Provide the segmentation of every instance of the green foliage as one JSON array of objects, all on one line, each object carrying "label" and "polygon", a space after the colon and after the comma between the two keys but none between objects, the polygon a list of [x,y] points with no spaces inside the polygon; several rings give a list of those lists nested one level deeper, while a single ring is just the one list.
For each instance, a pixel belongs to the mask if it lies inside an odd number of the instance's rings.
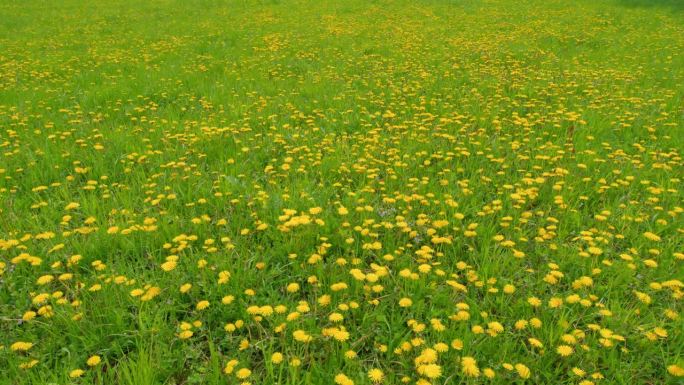
[{"label": "green foliage", "polygon": [[472,384],[678,384],[684,371],[682,306],[684,267],[682,164],[684,101],[684,20],[680,1],[589,0],[404,0],[340,1],[262,0],[40,1],[0,2],[0,384],[180,385],[185,384]]}]

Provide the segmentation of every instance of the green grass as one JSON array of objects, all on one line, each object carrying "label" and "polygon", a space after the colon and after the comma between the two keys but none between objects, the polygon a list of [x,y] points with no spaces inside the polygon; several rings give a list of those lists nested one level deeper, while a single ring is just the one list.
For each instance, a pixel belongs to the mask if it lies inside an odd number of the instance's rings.
[{"label": "green grass", "polygon": [[[0,384],[289,384],[371,384],[370,370],[381,369],[384,383],[455,384],[679,384],[684,371],[682,306],[684,269],[684,229],[682,197],[684,116],[684,15],[680,1],[594,0],[247,1],[33,1],[0,3]],[[469,378],[463,357],[475,358],[480,376]],[[556,349],[564,344],[573,349],[565,358]],[[96,354],[102,361],[90,368],[86,361]],[[295,332],[304,331],[311,341],[298,341]],[[282,363],[272,362],[273,353],[283,354]],[[220,283],[220,271],[231,276]]]}]

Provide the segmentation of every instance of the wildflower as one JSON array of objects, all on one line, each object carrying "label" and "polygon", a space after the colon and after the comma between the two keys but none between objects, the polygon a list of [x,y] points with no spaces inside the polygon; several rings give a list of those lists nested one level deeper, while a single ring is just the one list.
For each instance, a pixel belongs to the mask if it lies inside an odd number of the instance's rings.
[{"label": "wildflower", "polygon": [[350,333],[343,329],[335,329],[332,334],[334,339],[338,341],[345,341],[349,339],[350,335]]},{"label": "wildflower", "polygon": [[378,383],[382,382],[384,378],[384,374],[382,370],[376,368],[369,370],[368,375],[369,379],[374,383]]},{"label": "wildflower", "polygon": [[462,370],[463,374],[469,377],[479,377],[480,371],[474,358],[467,356],[461,358]]},{"label": "wildflower", "polygon": [[597,247],[593,246],[587,249],[588,252],[593,255],[601,255],[603,252],[603,250]]},{"label": "wildflower", "polygon": [[43,275],[37,279],[36,284],[41,285],[45,285],[53,281],[54,280],[54,276],[50,275]]},{"label": "wildflower", "polygon": [[412,304],[412,300],[409,298],[402,298],[401,300],[400,298],[399,305],[401,307],[405,307],[403,308],[410,307]]},{"label": "wildflower", "polygon": [[27,351],[33,347],[33,343],[27,342],[23,342],[19,341],[14,343],[10,346],[10,350],[13,351]]},{"label": "wildflower", "polygon": [[161,265],[162,270],[163,270],[167,272],[171,271],[175,269],[177,265],[177,262],[175,261],[167,261]]},{"label": "wildflower", "polygon": [[193,332],[190,330],[182,330],[178,335],[179,338],[182,339],[187,339],[193,336]]},{"label": "wildflower", "polygon": [[296,341],[303,342],[305,343],[313,340],[313,338],[304,331],[302,330],[297,330],[293,332],[293,336]]},{"label": "wildflower", "polygon": [[241,368],[235,374],[237,378],[243,380],[249,377],[251,374],[252,373],[250,369],[246,368]]},{"label": "wildflower", "polygon": [[335,384],[342,385],[354,385],[354,382],[350,379],[344,374],[340,373],[335,376],[334,380]]},{"label": "wildflower", "polygon": [[140,300],[143,301],[149,301],[157,296],[161,293],[161,289],[158,287],[153,287],[155,286],[148,288],[141,297]]},{"label": "wildflower", "polygon": [[684,368],[681,367],[677,365],[673,364],[674,365],[669,365],[667,368],[668,373],[676,377],[680,377],[684,376]]},{"label": "wildflower", "polygon": [[98,365],[101,361],[101,357],[98,355],[94,355],[90,357],[89,357],[86,362],[88,366],[92,366],[91,367]]},{"label": "wildflower", "polygon": [[271,362],[274,364],[280,364],[283,360],[283,354],[278,352],[276,352],[272,354],[271,358]]},{"label": "wildflower", "polygon": [[76,209],[80,207],[80,204],[76,202],[71,202],[65,206],[64,210],[66,210],[67,211]]},{"label": "wildflower", "polygon": [[448,351],[449,350],[449,346],[446,344],[441,342],[434,345],[434,349],[438,352],[443,353]]},{"label": "wildflower", "polygon": [[225,284],[230,281],[231,276],[230,272],[226,271],[221,271],[219,274],[218,284]]},{"label": "wildflower", "polygon": [[35,366],[39,361],[35,359],[31,360],[30,360],[19,365],[19,368],[22,369],[29,369]]},{"label": "wildflower", "polygon": [[225,366],[223,370],[224,373],[227,374],[232,374],[234,370],[234,369],[238,364],[239,363],[238,360],[233,359],[229,361],[228,361]]},{"label": "wildflower", "polygon": [[222,304],[226,305],[230,304],[234,301],[235,297],[231,295],[226,295],[228,296],[224,296],[221,301],[222,303]]},{"label": "wildflower", "polygon": [[428,364],[426,365],[420,365],[417,370],[419,374],[428,378],[433,379],[440,377],[442,373],[442,369],[439,365],[433,364]]},{"label": "wildflower", "polygon": [[542,324],[542,321],[537,318],[533,318],[529,320],[529,323],[532,327],[537,328],[541,328]]},{"label": "wildflower", "polygon": [[521,378],[526,379],[530,377],[531,373],[528,367],[523,364],[516,364],[514,367],[518,374]]},{"label": "wildflower", "polygon": [[571,346],[565,345],[561,345],[557,347],[557,353],[562,356],[565,357],[570,356],[572,353],[573,355],[573,349]]},{"label": "wildflower", "polygon": [[643,236],[652,241],[653,241],[657,242],[661,240],[661,237],[651,232],[648,232],[648,231],[644,233]]}]

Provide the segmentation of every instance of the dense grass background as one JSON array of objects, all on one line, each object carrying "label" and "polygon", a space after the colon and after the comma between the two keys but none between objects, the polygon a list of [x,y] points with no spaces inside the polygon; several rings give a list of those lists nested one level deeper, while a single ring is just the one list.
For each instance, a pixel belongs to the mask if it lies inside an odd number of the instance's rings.
[{"label": "dense grass background", "polygon": [[[330,384],[339,372],[364,385],[370,368],[382,368],[388,384],[419,380],[413,360],[425,347],[460,339],[464,347],[439,354],[442,374],[434,383],[577,383],[642,384],[679,383],[666,367],[682,363],[682,182],[684,97],[684,15],[680,1],[599,0],[593,1],[430,0],[420,1],[63,1],[0,2],[0,362],[0,384],[232,384],[242,382],[222,370],[231,359],[252,370],[251,383]],[[343,313],[350,340],[340,342],[321,334],[331,312]],[[494,379],[468,378],[462,374],[461,357],[469,355],[498,374]],[[286,229],[285,208],[305,214],[314,206],[313,223]],[[570,357],[561,358],[555,350],[565,334],[582,335]],[[288,310],[256,321],[248,307],[281,304]],[[473,327],[499,321],[506,331],[495,337],[473,332]],[[547,301],[575,294],[589,303],[551,308]],[[143,302],[130,291],[160,287],[159,297]],[[190,339],[179,339],[180,323],[199,321]],[[457,303],[469,304],[469,321],[452,320]],[[543,327],[515,330],[516,320],[541,319]],[[312,309],[294,321],[284,319],[306,300]],[[532,372],[527,380],[504,366],[524,363]],[[166,273],[160,266],[170,254],[179,256],[178,267]],[[295,329],[315,336],[309,344],[292,340]],[[35,344],[26,352],[11,351],[17,340]],[[355,267],[374,278],[355,280],[348,272]],[[24,253],[42,259],[35,265],[14,259]],[[544,281],[554,269],[564,274],[557,284]],[[88,370],[86,359],[99,354],[104,362]],[[223,327],[240,319],[246,326],[231,333]],[[269,360],[273,352],[283,352],[286,361],[278,365]],[[219,271],[232,273],[228,283],[217,284]],[[592,287],[572,285],[583,277],[592,277]],[[412,339],[417,345],[398,354],[394,351]],[[542,340],[545,349],[531,348],[530,337]],[[406,324],[412,319],[427,326],[423,332]],[[404,268],[417,274],[415,281],[399,275]],[[52,295],[46,303],[34,302],[40,292]],[[333,291],[331,284],[347,282],[348,290]],[[430,326],[434,318],[446,325],[444,332]],[[397,304],[404,296],[414,301],[408,309]],[[42,286],[37,279],[48,274],[56,279]],[[530,307],[529,297],[541,298],[542,307]],[[86,370],[81,378],[68,377],[77,367]],[[465,285],[467,292],[453,289],[449,280]],[[502,293],[506,283],[517,287],[513,294]],[[220,303],[226,294],[236,298],[229,306]],[[178,291],[184,282],[194,285],[186,294]],[[195,306],[204,299],[212,304],[204,311]],[[653,301],[640,301],[635,292],[648,294]],[[645,231],[659,235],[660,242],[644,237]],[[287,292],[289,283],[299,283],[300,291]],[[318,303],[323,295],[331,295],[331,305]],[[32,312],[46,312],[31,320],[21,319]],[[425,245],[434,252],[415,254]]]}]

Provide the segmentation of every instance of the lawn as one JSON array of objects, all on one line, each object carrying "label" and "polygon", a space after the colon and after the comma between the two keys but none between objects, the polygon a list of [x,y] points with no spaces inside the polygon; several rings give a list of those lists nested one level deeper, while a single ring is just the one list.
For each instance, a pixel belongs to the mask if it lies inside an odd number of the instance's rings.
[{"label": "lawn", "polygon": [[684,380],[684,159],[684,1],[670,0],[195,0],[0,1],[0,385],[87,384],[111,385],[272,384],[370,385],[377,384],[682,384]]}]

